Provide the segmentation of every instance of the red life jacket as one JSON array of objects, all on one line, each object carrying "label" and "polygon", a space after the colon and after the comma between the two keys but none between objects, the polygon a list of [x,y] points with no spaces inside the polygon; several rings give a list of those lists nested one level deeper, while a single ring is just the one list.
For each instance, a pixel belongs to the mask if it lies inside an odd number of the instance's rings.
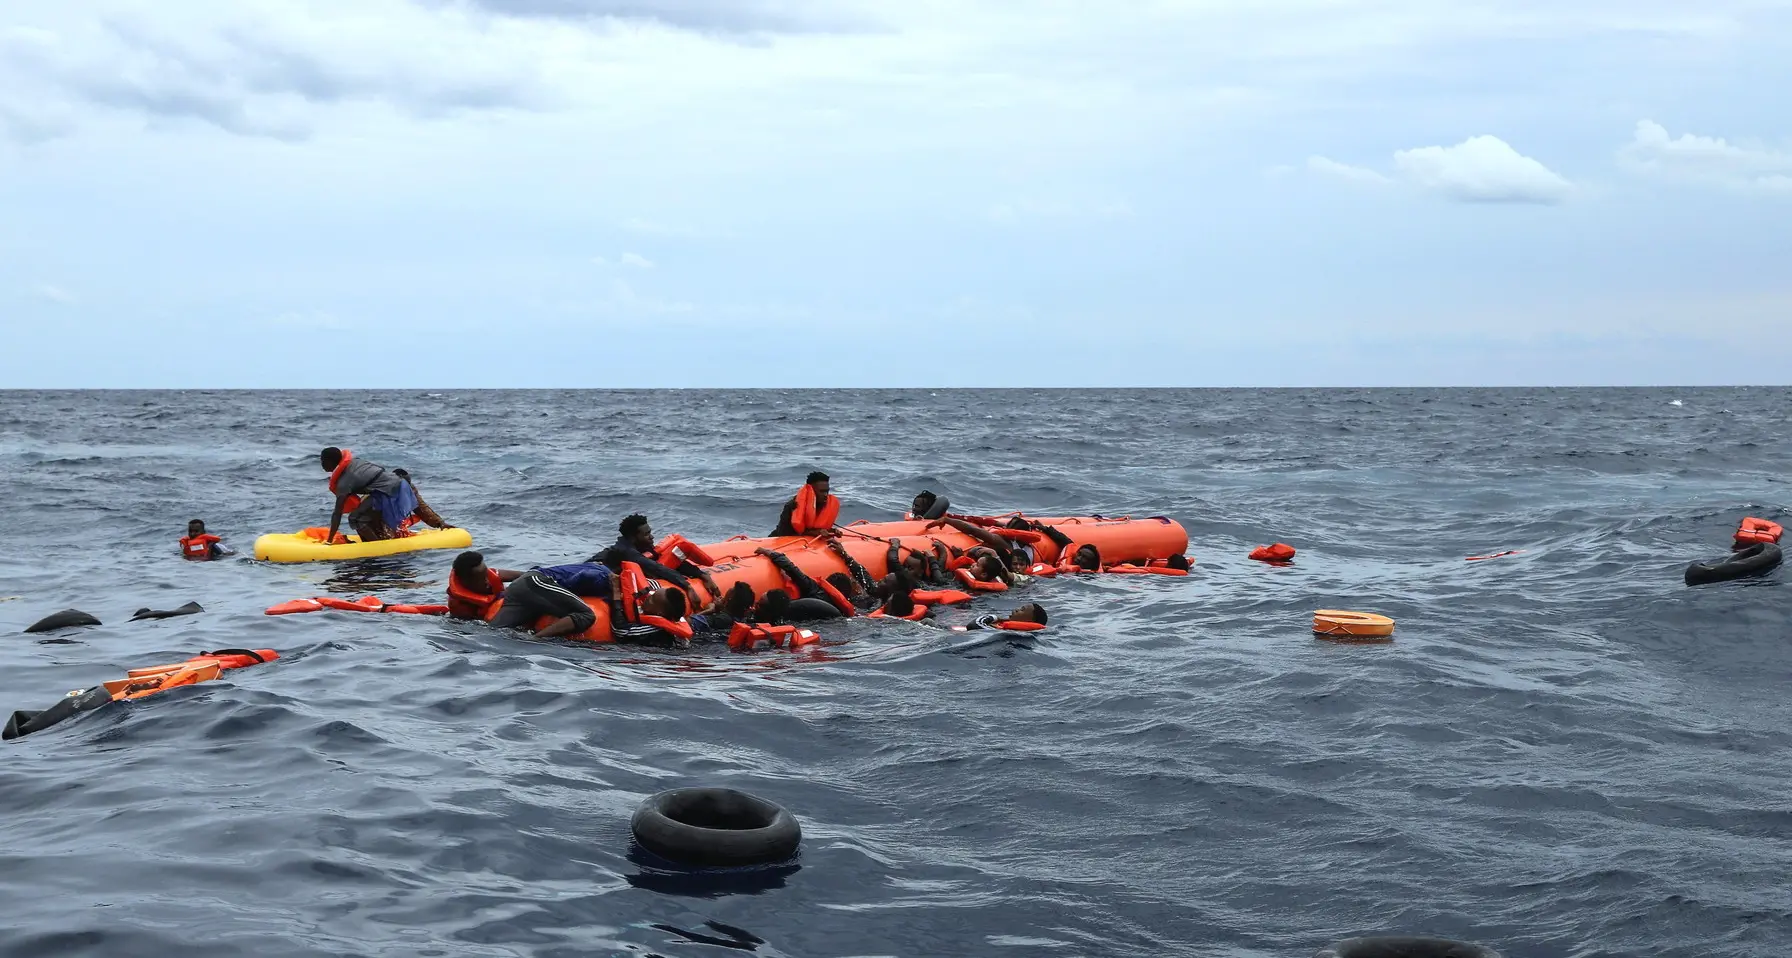
[{"label": "red life jacket", "polygon": [[626,621],[632,624],[647,624],[661,629],[681,639],[690,639],[694,634],[694,628],[687,622],[682,620],[675,622],[660,616],[648,614],[641,611],[641,601],[659,589],[657,584],[647,577],[639,565],[625,560],[621,565],[619,602]]},{"label": "red life jacket", "polygon": [[977,579],[968,568],[959,568],[954,573],[961,583],[971,590],[981,592],[993,592],[1006,591],[1008,588],[1007,584],[999,580],[987,581]]},{"label": "red life jacket", "polygon": [[830,494],[826,502],[818,511],[813,486],[805,483],[796,496],[796,506],[791,517],[791,526],[797,534],[803,535],[824,530],[833,526],[837,520],[841,508],[838,498]]},{"label": "red life jacket", "polygon": [[202,534],[195,537],[188,537],[184,536],[179,540],[183,557],[189,560],[209,560],[211,556],[211,545],[220,541],[221,537],[211,534]]},{"label": "red life jacket", "polygon": [[933,605],[953,605],[971,601],[974,597],[967,593],[956,590],[921,590],[917,589],[910,592],[910,599],[918,604],[923,603]]},{"label": "red life jacket", "polygon": [[[342,449],[340,463],[332,470],[327,487],[333,496],[338,494],[337,487],[341,476],[353,458],[351,450]],[[359,496],[349,496],[343,503],[343,511],[347,513],[357,508],[360,502]]]},{"label": "red life jacket", "polygon": [[760,646],[797,648],[818,642],[820,637],[814,632],[791,625],[757,625],[737,621],[731,629],[728,641],[729,649],[736,651],[752,651]]},{"label": "red life jacket", "polygon": [[488,568],[486,584],[491,593],[483,594],[467,589],[451,571],[447,585],[448,600],[447,609],[449,615],[456,618],[488,621],[495,613],[495,606],[501,601],[504,588],[501,579],[495,571]]}]

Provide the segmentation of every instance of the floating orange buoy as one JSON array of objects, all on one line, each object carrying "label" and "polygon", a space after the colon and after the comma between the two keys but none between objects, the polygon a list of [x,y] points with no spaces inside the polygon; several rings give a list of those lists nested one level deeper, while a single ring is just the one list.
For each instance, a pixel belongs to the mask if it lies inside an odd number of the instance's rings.
[{"label": "floating orange buoy", "polygon": [[1339,610],[1322,609],[1314,613],[1313,630],[1316,636],[1333,641],[1356,642],[1390,641],[1395,628],[1395,620],[1378,614]]},{"label": "floating orange buoy", "polygon": [[1295,548],[1285,543],[1277,542],[1271,545],[1257,547],[1248,555],[1249,559],[1276,564],[1288,564],[1296,554]]},{"label": "floating orange buoy", "polygon": [[1741,521],[1733,543],[1734,549],[1743,549],[1760,542],[1776,543],[1780,541],[1783,531],[1782,525],[1756,517],[1745,517]]}]

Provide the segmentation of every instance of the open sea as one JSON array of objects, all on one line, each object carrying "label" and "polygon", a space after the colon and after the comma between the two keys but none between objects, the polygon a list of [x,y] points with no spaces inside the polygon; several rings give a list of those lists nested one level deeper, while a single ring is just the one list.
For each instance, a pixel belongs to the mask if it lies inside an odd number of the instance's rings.
[{"label": "open sea", "polygon": [[[69,691],[214,648],[274,647],[282,658],[0,744],[0,958],[227,956],[814,958],[821,956],[1301,956],[1354,933],[1427,933],[1482,942],[1513,958],[1766,958],[1792,954],[1792,572],[1689,589],[1684,565],[1724,554],[1743,515],[1790,523],[1789,388],[1480,390],[0,392],[0,711],[46,708]],[[823,654],[656,651],[549,641],[438,618],[326,612],[270,618],[266,606],[318,594],[439,602],[452,550],[349,563],[267,564],[247,559],[256,535],[327,523],[329,503],[316,451],[331,443],[412,474],[423,497],[501,568],[580,560],[611,540],[630,511],[699,543],[767,531],[808,470],[829,472],[846,520],[897,518],[922,487],[949,495],[955,512],[1172,516],[1189,530],[1193,575],[1038,580],[1024,591],[1052,613],[1048,632],[952,651],[953,634],[890,621],[828,624]],[[631,850],[629,816],[647,794],[682,785],[731,785],[780,802],[800,819],[805,842],[792,866],[740,874],[686,873]],[[1399,621],[1391,645],[1342,645],[1313,639],[1317,608],[1378,611]],[[175,541],[199,517],[244,557],[188,564]],[[105,624],[33,636],[25,625],[70,606]],[[1280,540],[1300,550],[1286,569],[1246,560],[1250,548]],[[132,611],[190,602],[202,615],[132,623]]]}]

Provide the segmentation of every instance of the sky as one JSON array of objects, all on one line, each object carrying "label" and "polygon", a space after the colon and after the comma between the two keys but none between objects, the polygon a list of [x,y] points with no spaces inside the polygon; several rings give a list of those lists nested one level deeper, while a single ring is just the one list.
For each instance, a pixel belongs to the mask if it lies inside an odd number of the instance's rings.
[{"label": "sky", "polygon": [[0,8],[0,388],[863,387],[1777,385],[1792,383],[1792,109],[1792,0],[555,0],[64,0]]}]

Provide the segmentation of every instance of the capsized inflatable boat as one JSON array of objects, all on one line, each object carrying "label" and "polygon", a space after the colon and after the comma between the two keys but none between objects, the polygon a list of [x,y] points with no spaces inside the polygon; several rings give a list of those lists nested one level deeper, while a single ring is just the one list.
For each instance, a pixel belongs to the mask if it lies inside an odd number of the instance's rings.
[{"label": "capsized inflatable boat", "polygon": [[[1174,520],[1160,516],[1146,518],[1062,517],[1033,519],[1064,534],[1070,541],[1063,549],[1044,535],[1008,530],[1005,534],[1032,547],[1037,562],[1054,565],[1084,545],[1096,546],[1104,564],[1137,563],[1166,559],[1187,551],[1188,533]],[[769,558],[755,554],[758,548],[780,551],[804,572],[819,582],[832,573],[849,571],[822,537],[751,538],[738,536],[717,544],[677,546],[693,561],[708,568],[718,587],[726,592],[735,582],[747,582],[758,595],[791,587]],[[961,550],[981,544],[980,540],[952,527],[927,528],[926,521],[861,522],[841,527],[840,544],[873,577],[880,578],[889,573],[888,554],[892,541],[899,541],[903,550],[930,550],[936,541]],[[571,638],[597,642],[612,641],[609,603],[600,597],[584,599],[596,616],[595,625]],[[692,580],[693,589],[708,602],[713,600],[700,580]],[[490,606],[482,617],[489,622],[502,608],[502,599]],[[537,628],[546,626],[551,620],[539,620]]]},{"label": "capsized inflatable boat", "polygon": [[424,550],[466,548],[472,545],[471,533],[462,528],[430,529],[394,539],[362,542],[358,536],[338,534],[336,543],[325,544],[328,529],[324,527],[309,527],[294,533],[272,533],[263,535],[255,540],[253,550],[255,559],[285,563],[342,560],[377,557]]}]

